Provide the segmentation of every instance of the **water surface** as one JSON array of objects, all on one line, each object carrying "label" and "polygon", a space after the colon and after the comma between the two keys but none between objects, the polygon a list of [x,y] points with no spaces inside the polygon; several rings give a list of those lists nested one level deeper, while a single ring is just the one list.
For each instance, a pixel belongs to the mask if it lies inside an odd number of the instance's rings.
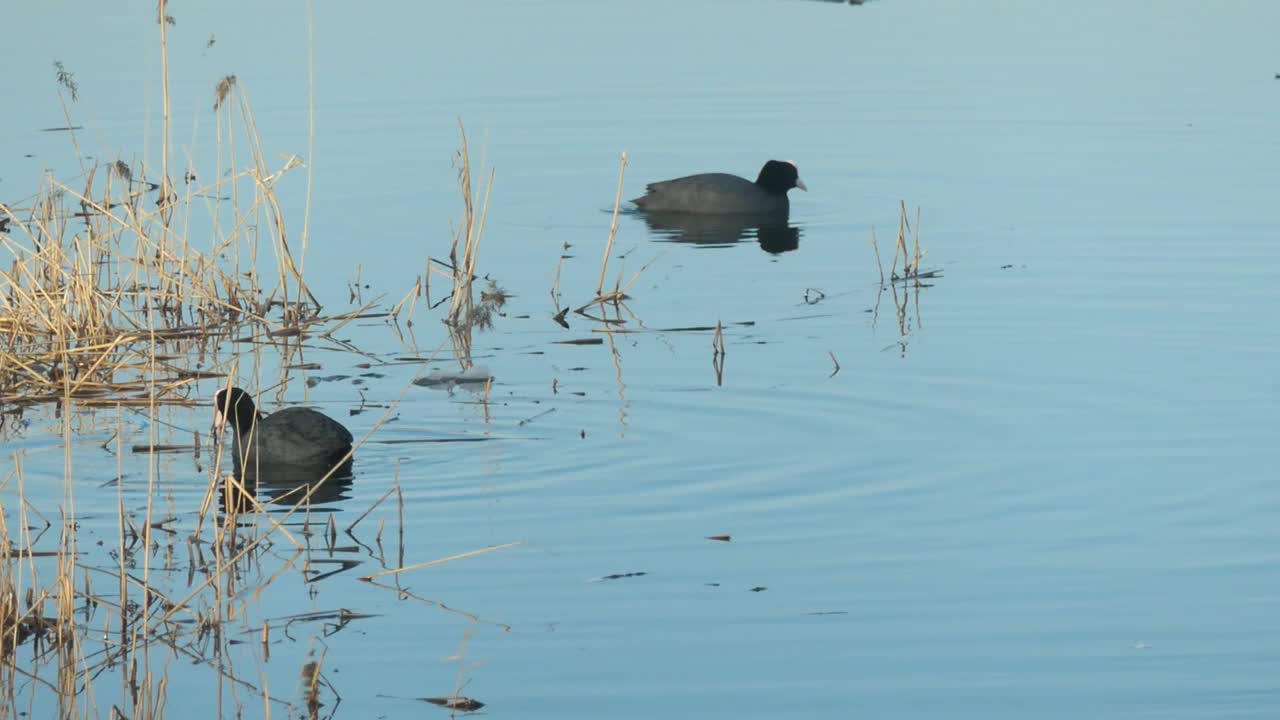
[{"label": "water surface", "polygon": [[[269,150],[311,156],[315,176],[306,274],[329,311],[346,312],[357,265],[367,296],[394,305],[433,257],[445,256],[460,209],[452,166],[459,117],[469,128],[474,160],[497,168],[479,268],[513,296],[492,331],[474,335],[474,359],[496,378],[486,404],[474,388],[423,388],[412,381],[453,362],[439,310],[419,309],[410,340],[375,318],[339,333],[368,354],[358,357],[315,342],[301,354],[322,369],[291,373],[285,399],[319,406],[363,436],[350,488],[326,508],[345,527],[398,482],[405,496],[405,565],[517,540],[522,546],[402,575],[401,584],[446,610],[355,580],[382,567],[369,548],[337,553],[361,565],[314,582],[292,570],[252,607],[255,621],[342,608],[373,615],[333,633],[307,623],[263,660],[245,645],[234,651],[246,678],[294,701],[298,668],[322,641],[326,676],[342,697],[336,717],[413,717],[425,712],[416,698],[453,693],[465,646],[464,693],[504,717],[1273,717],[1280,702],[1276,686],[1280,490],[1274,484],[1280,414],[1276,171],[1280,164],[1280,86],[1273,34],[1280,11],[1270,3],[971,4],[885,0],[860,6],[783,1],[600,4],[561,0],[549,3],[438,3],[314,8],[315,137],[309,152],[306,6],[170,7],[174,143],[201,168],[214,151],[212,86],[234,72],[250,94]],[[35,131],[64,123],[48,64],[58,58],[76,73],[83,96],[69,108],[86,154],[156,163],[158,47],[150,8],[107,16],[88,4],[76,11],[24,7],[14,26],[57,30],[18,38],[3,121],[2,201],[18,205],[48,169],[70,176],[77,166],[66,135]],[[665,228],[624,213],[608,280],[632,278],[623,333],[594,346],[556,343],[601,335],[600,325],[570,313],[567,331],[552,321],[552,282],[575,308],[593,297],[623,149],[629,153],[623,198],[640,194],[646,182],[709,170],[753,176],[768,157],[796,160],[810,193],[792,192],[792,217],[783,228]],[[209,477],[190,456],[114,456],[101,446],[122,426],[126,443],[148,441],[146,416],[102,410],[82,419],[70,456],[83,537],[116,539],[114,467],[122,467],[124,507],[141,513],[154,478],[156,498],[188,533]],[[27,498],[55,515],[64,486],[59,422],[51,410],[28,413],[5,446],[22,456]],[[920,212],[928,287],[882,287],[870,241],[873,228],[887,265],[901,200]],[[250,690],[214,686],[207,666],[171,665],[169,696],[245,701],[247,717],[262,711]],[[241,385],[273,388],[284,360],[268,351],[241,358]],[[208,406],[168,413],[160,440],[208,428]],[[305,178],[297,172],[280,190],[292,218],[304,208]],[[371,548],[375,522],[398,527],[394,506],[377,507],[359,537]],[[725,365],[718,384],[709,330],[724,323]],[[435,356],[431,367],[394,358]]]}]

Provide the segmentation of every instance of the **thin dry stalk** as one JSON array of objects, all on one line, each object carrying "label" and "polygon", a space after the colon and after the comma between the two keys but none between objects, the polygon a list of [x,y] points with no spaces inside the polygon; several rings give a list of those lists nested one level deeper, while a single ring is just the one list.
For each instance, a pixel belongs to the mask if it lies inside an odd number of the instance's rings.
[{"label": "thin dry stalk", "polygon": [[618,230],[618,219],[626,167],[628,163],[628,153],[624,150],[620,156],[619,174],[609,234],[603,256],[596,294],[599,298],[603,293],[603,285],[611,252]]},{"label": "thin dry stalk", "polygon": [[916,220],[913,231],[914,241],[914,259],[913,266],[914,274],[918,276],[922,257],[920,243],[920,224],[921,208],[917,205]]},{"label": "thin dry stalk", "polygon": [[167,43],[168,16],[167,11],[167,0],[158,0],[157,4],[158,22],[160,34],[160,61],[162,108],[161,147],[161,176],[160,191],[163,225],[166,229],[161,232],[161,247],[164,247],[167,235],[167,227],[171,215],[163,210],[169,206],[169,199],[172,193],[169,177],[169,160],[171,129],[171,114]]},{"label": "thin dry stalk", "polygon": [[346,527],[345,531],[349,534],[353,532],[357,525],[362,521],[392,494],[396,491],[394,487],[389,489],[367,509],[350,524]]},{"label": "thin dry stalk", "polygon": [[305,271],[305,260],[310,237],[310,218],[314,173],[316,127],[315,122],[315,42],[313,3],[309,0],[306,5],[308,45],[308,143],[306,167],[306,192],[301,235],[301,256],[298,263],[299,276]]},{"label": "thin dry stalk", "polygon": [[404,566],[360,577],[364,581],[372,581],[390,575],[397,575],[403,573],[456,561],[518,546],[524,543],[516,541],[500,545],[483,548],[408,566]]},{"label": "thin dry stalk", "polygon": [[[464,199],[464,214],[462,224],[456,229],[450,255],[450,265],[454,284],[448,321],[452,327],[460,327],[468,323],[473,304],[472,286],[474,279],[479,244],[482,237],[495,175],[494,168],[490,170],[480,211],[477,215],[472,186],[472,175],[468,145],[465,129],[460,118],[458,122],[461,139],[461,147],[458,154],[459,170],[459,185]],[[458,255],[459,243],[462,243],[462,256]]]},{"label": "thin dry stalk", "polygon": [[399,322],[399,317],[400,313],[406,304],[410,304],[410,314],[407,320],[410,325],[412,325],[412,318],[413,308],[416,308],[416,301],[421,292],[421,280],[419,279],[415,283],[392,309],[390,313],[395,322]]},{"label": "thin dry stalk", "polygon": [[718,318],[715,328],[712,345],[713,349],[713,367],[715,371],[717,386],[722,386],[723,378],[724,364],[726,353],[722,324]]},{"label": "thin dry stalk", "polygon": [[907,250],[906,242],[907,224],[905,205],[904,201],[900,201],[900,209],[899,226],[895,246],[895,253],[891,270],[891,277],[897,277],[896,270],[898,262],[898,258],[901,257],[904,269],[904,276],[910,273],[910,256]]},{"label": "thin dry stalk", "polygon": [[567,326],[563,318],[567,312],[567,308],[562,309],[561,304],[561,296],[559,288],[561,275],[565,257],[562,253],[557,263],[555,274],[550,289],[550,294],[553,304],[553,318],[563,326]]},{"label": "thin dry stalk", "polygon": [[871,230],[871,237],[870,241],[874,251],[877,264],[877,268],[879,272],[880,284],[882,286],[884,285],[885,279],[881,257],[878,247],[878,242],[874,227]]},{"label": "thin dry stalk", "polygon": [[463,700],[462,691],[467,683],[463,681],[466,667],[466,651],[473,632],[473,627],[469,627],[464,633],[463,638],[459,645],[459,649],[457,654],[458,664],[458,668],[452,700],[458,702]]}]

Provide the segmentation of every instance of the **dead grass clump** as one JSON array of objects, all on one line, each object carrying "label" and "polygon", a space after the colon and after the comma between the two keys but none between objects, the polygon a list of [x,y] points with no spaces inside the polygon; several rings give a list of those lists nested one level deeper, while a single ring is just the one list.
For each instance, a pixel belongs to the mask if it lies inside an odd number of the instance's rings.
[{"label": "dead grass clump", "polygon": [[[495,172],[490,166],[482,197],[474,184],[470,149],[464,124],[459,119],[460,147],[455,157],[458,185],[463,201],[463,213],[460,223],[454,227],[448,261],[427,257],[427,271],[391,312],[396,321],[406,305],[409,313],[408,325],[412,326],[412,313],[420,296],[430,303],[430,280],[432,273],[446,276],[453,285],[449,295],[431,307],[436,307],[448,300],[449,308],[443,322],[447,328],[455,356],[462,370],[467,371],[474,367],[471,355],[472,332],[492,329],[495,317],[501,316],[502,310],[511,295],[492,278],[482,277],[477,273],[478,250],[483,237]],[[477,279],[486,283],[477,296],[475,289]]]},{"label": "dead grass clump", "polygon": [[477,191],[473,189],[472,171],[469,148],[465,128],[459,119],[461,146],[454,161],[458,172],[458,183],[463,199],[463,221],[455,228],[449,256],[453,288],[449,312],[445,322],[454,329],[469,325],[474,307],[473,284],[476,278],[476,265],[480,243],[483,235],[494,178],[494,168],[490,168],[483,199],[477,208]]},{"label": "dead grass clump", "polygon": [[[905,357],[909,338],[913,331],[922,327],[920,311],[921,290],[932,285],[924,281],[941,277],[941,270],[921,270],[921,262],[927,254],[920,246],[920,209],[917,208],[914,227],[908,218],[905,202],[899,201],[899,225],[895,246],[895,250],[887,283],[874,229],[871,234],[871,240],[880,276],[880,282],[874,306],[871,310],[871,326],[875,328],[879,314],[880,300],[887,290],[891,293],[896,309],[898,330],[898,344],[901,355]],[[835,370],[832,375],[839,371],[839,363],[832,354]],[[913,304],[915,309],[913,322],[908,310]],[[911,236],[913,249],[909,249],[907,239]],[[899,273],[899,261],[903,267]]]},{"label": "dead grass clump", "polygon": [[[920,243],[920,208],[917,206],[914,228],[909,219],[904,201],[900,201],[899,226],[895,246],[895,251],[891,266],[890,275],[891,282],[928,279],[939,276],[941,272],[936,270],[926,271],[921,270],[921,262],[927,254],[927,250],[922,250]],[[874,232],[872,243],[875,250],[878,266],[880,266],[878,244],[874,241]],[[913,249],[908,248],[908,235],[913,238]],[[901,258],[902,272],[898,273],[898,265]],[[880,275],[883,284],[884,274],[881,266]]]},{"label": "dead grass clump", "polygon": [[[264,333],[281,331],[315,317],[320,308],[295,265],[276,189],[283,176],[303,164],[294,156],[275,169],[268,168],[247,98],[234,82],[226,78],[218,84],[220,162],[237,165],[236,147],[248,148],[247,164],[232,173],[201,173],[220,179],[203,187],[195,182],[195,169],[187,169],[185,191],[179,196],[163,178],[153,179],[152,169],[120,160],[87,166],[86,175],[74,187],[50,175],[37,193],[19,206],[0,206],[6,230],[0,237],[0,249],[9,259],[0,268],[0,399],[11,402],[87,398],[154,390],[158,402],[174,401],[192,377],[179,364],[182,352],[166,345],[179,339],[198,344],[204,339],[217,339],[248,322],[262,325]],[[256,272],[265,242],[276,269],[266,276]],[[210,227],[199,244],[177,228]]]}]

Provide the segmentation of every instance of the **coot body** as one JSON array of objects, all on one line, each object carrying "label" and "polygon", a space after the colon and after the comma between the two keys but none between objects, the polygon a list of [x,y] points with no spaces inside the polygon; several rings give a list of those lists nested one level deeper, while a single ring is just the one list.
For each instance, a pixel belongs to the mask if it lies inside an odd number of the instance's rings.
[{"label": "coot body", "polygon": [[643,211],[677,212],[705,214],[768,215],[785,214],[789,212],[788,192],[793,186],[807,191],[805,184],[799,179],[797,165],[786,161],[771,160],[764,164],[755,182],[735,175],[724,173],[704,173],[648,184],[645,195],[631,201]]},{"label": "coot body", "polygon": [[229,423],[235,438],[235,455],[237,465],[278,464],[294,464],[308,466],[323,463],[333,463],[343,458],[351,450],[353,436],[345,427],[335,420],[313,409],[302,407],[285,408],[265,416],[258,412],[249,394],[237,387],[217,392],[215,400],[215,423]]}]

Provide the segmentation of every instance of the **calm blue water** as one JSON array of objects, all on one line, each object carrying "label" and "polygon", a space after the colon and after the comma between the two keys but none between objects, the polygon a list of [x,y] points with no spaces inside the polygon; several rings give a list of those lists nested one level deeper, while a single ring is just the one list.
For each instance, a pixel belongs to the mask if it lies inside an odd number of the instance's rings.
[{"label": "calm blue water", "polygon": [[[418,717],[421,697],[453,693],[465,644],[464,691],[495,717],[1275,717],[1280,624],[1280,488],[1274,483],[1280,417],[1276,174],[1280,168],[1279,6],[1263,2],[973,4],[884,0],[859,7],[814,2],[556,3],[435,3],[315,8],[315,181],[306,274],[329,312],[346,312],[355,268],[383,309],[399,301],[431,257],[445,257],[460,207],[451,161],[460,117],[496,179],[478,267],[513,295],[494,330],[474,336],[474,358],[496,377],[487,408],[476,392],[414,386],[430,368],[392,361],[413,353],[456,368],[438,310],[416,312],[413,346],[378,318],[339,331],[368,355],[356,356],[316,340],[301,355],[323,369],[291,372],[286,400],[316,404],[367,438],[345,497],[326,506],[343,528],[399,481],[405,494],[404,565],[514,541],[522,546],[400,575],[401,584],[449,611],[355,579],[398,564],[396,505],[379,505],[333,556],[361,565],[309,585],[299,566],[246,605],[247,643],[225,648],[240,680],[297,704],[299,667],[314,649],[340,698],[335,717]],[[63,123],[49,63],[63,60],[82,88],[70,111],[86,154],[158,164],[158,49],[151,5],[108,16],[89,6],[20,8],[1,128],[0,200],[20,206],[48,168],[69,179],[78,171],[66,134],[36,132]],[[308,154],[306,5],[170,7],[174,146],[212,176],[214,82],[233,72],[248,91],[268,153]],[[640,195],[646,182],[708,170],[753,175],[768,157],[796,160],[810,193],[792,192],[796,250],[764,253],[753,236],[729,245],[666,242],[637,216],[623,216],[609,279],[634,275],[626,333],[600,346],[555,343],[601,335],[582,317],[556,326],[549,293],[561,257],[562,304],[578,306],[593,297],[622,150],[629,152],[624,198]],[[82,546],[116,542],[116,457],[100,446],[123,424],[124,507],[146,509],[148,464],[127,445],[149,441],[146,417],[106,410],[78,416],[72,462]],[[155,501],[177,524],[151,560],[174,595],[186,595],[186,544],[208,477],[205,456],[160,456]],[[902,201],[921,210],[925,267],[942,271],[899,312],[880,282],[869,240],[874,227],[887,263]],[[63,498],[60,420],[36,411],[5,446],[22,454],[27,498],[52,517]],[[261,695],[181,656],[168,664],[170,711],[189,698],[262,717]],[[158,441],[185,442],[209,426],[209,406],[164,411]],[[287,360],[267,349],[239,356],[241,385],[274,387]],[[330,635],[320,623],[284,624],[291,614],[342,609],[373,615]],[[717,386],[709,333],[669,331],[725,322],[724,382]],[[306,178],[296,171],[279,188],[297,236]],[[94,684],[100,707],[118,700],[118,677]],[[255,627],[273,623],[271,658],[263,659]],[[81,563],[114,567],[95,545]],[[277,539],[270,556],[287,562],[293,546]],[[312,537],[314,569],[331,555]],[[0,493],[12,529],[12,484]],[[307,389],[304,379],[351,375]]]}]

